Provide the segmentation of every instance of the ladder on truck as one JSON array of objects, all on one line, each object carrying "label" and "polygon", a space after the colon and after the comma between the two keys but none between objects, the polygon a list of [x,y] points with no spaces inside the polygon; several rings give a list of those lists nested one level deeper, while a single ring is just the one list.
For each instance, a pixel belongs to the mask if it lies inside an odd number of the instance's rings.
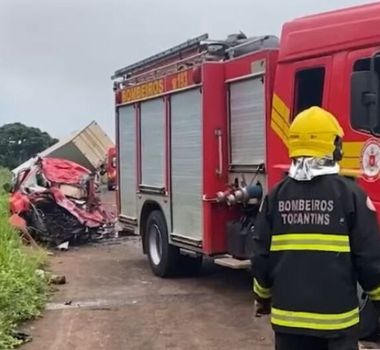
[{"label": "ladder on truck", "polygon": [[186,67],[190,67],[198,64],[202,62],[206,51],[202,51],[202,45],[208,38],[208,34],[204,34],[185,42],[135,63],[127,66],[116,71],[112,77],[113,80],[118,80],[123,86],[134,85],[148,81],[152,79],[156,79],[172,72],[176,72]]},{"label": "ladder on truck", "polygon": [[114,82],[114,89],[121,88],[135,85],[159,78],[163,76],[177,72],[181,70],[197,66],[206,61],[219,61],[236,57],[238,50],[248,46],[252,46],[252,51],[256,51],[266,47],[265,42],[269,42],[267,48],[278,47],[278,38],[269,36],[259,36],[236,41],[222,40],[209,40],[208,34],[203,34],[166,50],[135,63],[127,66],[116,71],[111,78]]}]

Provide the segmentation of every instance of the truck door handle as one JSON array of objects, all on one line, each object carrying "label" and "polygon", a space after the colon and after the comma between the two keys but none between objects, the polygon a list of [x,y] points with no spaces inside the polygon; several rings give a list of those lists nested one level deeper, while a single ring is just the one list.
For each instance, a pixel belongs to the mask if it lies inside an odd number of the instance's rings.
[{"label": "truck door handle", "polygon": [[223,172],[223,157],[222,138],[222,130],[220,129],[215,129],[215,136],[217,137],[218,143],[218,158],[219,164],[217,170],[216,168],[216,173],[218,176],[222,176]]}]

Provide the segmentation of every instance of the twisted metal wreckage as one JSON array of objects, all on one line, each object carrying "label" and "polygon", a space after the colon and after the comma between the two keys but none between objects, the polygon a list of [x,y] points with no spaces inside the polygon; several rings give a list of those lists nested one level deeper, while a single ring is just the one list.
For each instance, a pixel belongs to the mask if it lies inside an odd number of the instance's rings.
[{"label": "twisted metal wreckage", "polygon": [[10,200],[11,222],[23,232],[27,232],[36,240],[55,246],[59,245],[65,242],[76,243],[82,243],[94,239],[98,239],[113,233],[112,219],[103,208],[95,190],[94,174],[84,167],[71,161],[53,158],[37,158],[27,167],[17,172],[14,177],[11,190]]}]

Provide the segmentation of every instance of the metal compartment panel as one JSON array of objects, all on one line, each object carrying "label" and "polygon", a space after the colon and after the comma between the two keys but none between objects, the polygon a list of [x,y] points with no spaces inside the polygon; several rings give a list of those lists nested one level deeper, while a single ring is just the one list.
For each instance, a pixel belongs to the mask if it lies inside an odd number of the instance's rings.
[{"label": "metal compartment panel", "polygon": [[141,103],[141,165],[142,177],[141,181],[143,185],[158,187],[165,187],[165,104],[162,98],[152,100]]},{"label": "metal compartment panel", "polygon": [[253,78],[231,83],[229,93],[230,91],[230,163],[233,165],[256,165],[263,164],[265,159],[265,96],[263,76]]},{"label": "metal compartment panel", "polygon": [[173,233],[174,234],[195,240],[202,240],[202,164],[202,126],[201,93],[199,89],[195,89],[172,95],[171,100],[171,149],[172,211]]},{"label": "metal compartment panel", "polygon": [[120,214],[130,217],[136,218],[136,185],[137,181],[136,174],[136,152],[137,154],[136,145],[136,123],[135,110],[133,106],[119,107],[119,145],[118,156],[120,159],[120,179],[119,183],[120,199]]}]

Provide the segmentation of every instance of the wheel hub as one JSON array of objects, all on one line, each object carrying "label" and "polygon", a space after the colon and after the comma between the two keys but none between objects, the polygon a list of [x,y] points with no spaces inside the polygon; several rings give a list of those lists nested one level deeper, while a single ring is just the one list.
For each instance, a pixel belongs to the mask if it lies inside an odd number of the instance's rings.
[{"label": "wheel hub", "polygon": [[155,265],[159,265],[161,261],[162,257],[162,236],[161,232],[159,228],[155,223],[154,225],[152,225],[149,231],[149,248],[150,256],[152,261]]}]

